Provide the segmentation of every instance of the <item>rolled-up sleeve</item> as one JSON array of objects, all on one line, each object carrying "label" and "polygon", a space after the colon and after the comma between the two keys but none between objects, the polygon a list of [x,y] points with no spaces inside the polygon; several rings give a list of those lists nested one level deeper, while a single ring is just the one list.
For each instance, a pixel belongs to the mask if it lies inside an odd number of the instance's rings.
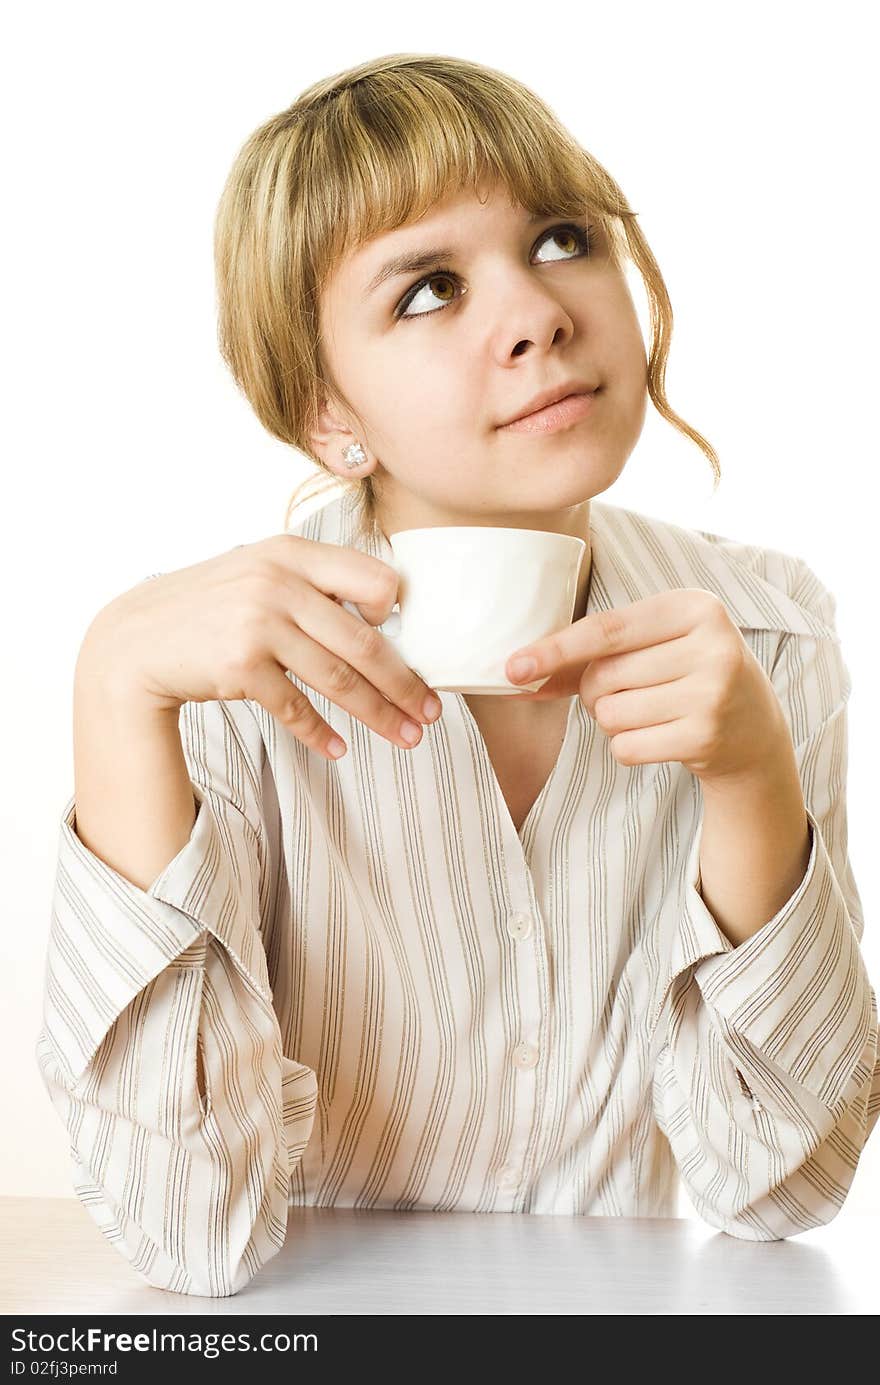
[{"label": "rolled-up sleeve", "polygon": [[193,789],[195,819],[188,842],[146,891],[139,888],[90,851],[76,834],[74,799],[67,802],[62,821],[45,972],[43,1021],[35,1049],[46,1090],[68,1132],[74,1191],[107,1238],[149,1284],[187,1294],[225,1296],[237,1292],[284,1243],[290,1175],[305,1149],[314,1119],[318,1087],[314,1070],[284,1055],[268,974],[260,922],[272,906],[260,791],[264,749],[256,719],[246,705],[211,702],[181,708],[180,731]]},{"label": "rolled-up sleeve", "polygon": [[859,948],[864,926],[861,902],[848,855],[846,792],[847,766],[847,701],[852,685],[833,626],[834,600],[804,564],[805,588],[818,594],[816,609],[830,625],[828,638],[785,633],[772,666],[772,681],[791,730],[811,835],[810,857],[803,879],[773,918],[737,947],[718,929],[699,892],[700,827],[689,854],[683,896],[686,927],[703,938],[717,932],[718,949],[676,980],[666,1035],[654,1071],[653,1098],[655,1117],[668,1140],[688,1195],[701,1219],[735,1237],[753,1240],[781,1239],[829,1222],[840,1209],[851,1186],[862,1150],[880,1114],[877,1001]]}]

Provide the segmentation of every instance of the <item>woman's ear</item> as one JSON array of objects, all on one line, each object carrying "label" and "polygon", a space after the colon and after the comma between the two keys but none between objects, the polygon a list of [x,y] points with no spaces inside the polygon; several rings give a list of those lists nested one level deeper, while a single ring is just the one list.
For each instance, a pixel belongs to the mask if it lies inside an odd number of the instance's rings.
[{"label": "woman's ear", "polygon": [[315,455],[319,457],[326,467],[341,477],[350,477],[353,469],[347,466],[344,455],[345,451],[354,444],[360,443],[363,448],[361,440],[344,419],[341,408],[325,396],[320,406],[316,423],[309,435],[310,442]]}]

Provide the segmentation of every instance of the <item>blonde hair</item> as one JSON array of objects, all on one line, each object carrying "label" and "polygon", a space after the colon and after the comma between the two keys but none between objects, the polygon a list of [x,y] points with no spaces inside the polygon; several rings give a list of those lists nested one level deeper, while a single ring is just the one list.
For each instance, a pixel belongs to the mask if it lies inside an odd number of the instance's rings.
[{"label": "blonde hair", "polygon": [[[569,133],[542,99],[507,74],[458,57],[396,53],[369,61],[311,85],[288,107],[255,130],[238,152],[218,203],[214,240],[220,353],[265,429],[309,457],[332,483],[353,495],[358,531],[363,538],[376,536],[375,497],[370,477],[349,480],[336,476],[312,450],[310,439],[328,383],[344,401],[320,353],[319,295],[339,261],[369,238],[416,218],[450,193],[500,181],[515,202],[534,214],[579,217],[586,212],[602,226],[615,266],[629,258],[641,275],[648,296],[652,339],[648,357],[647,390],[658,412],[702,450],[712,465],[717,489],[721,469],[713,446],[670,408],[665,395],[665,374],[673,323],[671,303],[659,267],[617,182]],[[324,492],[320,476],[298,485],[286,507],[285,529],[297,504]]]}]

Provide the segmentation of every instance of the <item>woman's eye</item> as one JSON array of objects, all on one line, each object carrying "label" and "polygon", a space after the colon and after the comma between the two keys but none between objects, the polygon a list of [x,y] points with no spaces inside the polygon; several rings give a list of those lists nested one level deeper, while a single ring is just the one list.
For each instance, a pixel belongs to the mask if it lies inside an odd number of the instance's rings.
[{"label": "woman's eye", "polygon": [[[433,314],[452,301],[458,278],[452,271],[439,270],[422,279],[408,291],[396,309],[395,316],[398,320],[408,320]],[[549,238],[562,243],[563,255],[557,258],[569,258],[564,242],[568,242],[568,250],[572,249],[582,254],[589,254],[593,244],[594,227],[567,223],[551,228],[540,237],[540,242]],[[434,301],[439,306],[414,312],[406,311],[425,294],[433,293],[435,284],[440,284],[447,296],[438,300],[435,296]],[[431,302],[430,295],[424,301]]]}]

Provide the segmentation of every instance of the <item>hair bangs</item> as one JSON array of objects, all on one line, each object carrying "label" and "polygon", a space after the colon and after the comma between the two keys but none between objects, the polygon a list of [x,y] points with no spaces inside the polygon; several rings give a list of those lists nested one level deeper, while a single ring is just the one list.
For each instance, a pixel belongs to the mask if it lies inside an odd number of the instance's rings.
[{"label": "hair bangs", "polygon": [[516,83],[490,82],[475,91],[471,82],[438,81],[427,62],[418,67],[377,72],[368,84],[354,83],[341,90],[333,103],[321,102],[311,114],[310,139],[322,155],[310,160],[307,174],[300,184],[300,197],[315,210],[308,223],[314,237],[307,249],[319,293],[341,258],[378,235],[417,220],[449,195],[465,191],[480,195],[498,185],[505,189],[512,203],[534,214],[579,218],[589,215],[601,221],[615,253],[620,249],[611,227],[621,211],[618,199],[610,206],[599,168],[566,133],[543,102]]}]

